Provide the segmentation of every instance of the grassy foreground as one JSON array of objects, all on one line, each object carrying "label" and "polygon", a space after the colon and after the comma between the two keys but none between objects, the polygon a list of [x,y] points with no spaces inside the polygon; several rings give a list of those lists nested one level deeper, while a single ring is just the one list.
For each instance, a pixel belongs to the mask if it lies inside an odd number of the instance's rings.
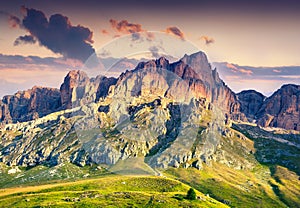
[{"label": "grassy foreground", "polygon": [[95,179],[87,179],[74,182],[66,182],[47,185],[32,186],[17,188],[8,188],[0,190],[0,207],[171,207],[225,207],[227,206],[197,191],[198,200],[189,200],[185,199],[186,193],[190,187],[176,180],[155,176],[106,176],[106,177]]}]

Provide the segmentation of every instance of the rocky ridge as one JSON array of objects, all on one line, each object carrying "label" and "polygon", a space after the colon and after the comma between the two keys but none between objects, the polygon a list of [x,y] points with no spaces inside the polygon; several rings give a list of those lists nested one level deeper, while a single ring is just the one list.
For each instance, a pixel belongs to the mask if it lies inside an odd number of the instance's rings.
[{"label": "rocky ridge", "polygon": [[278,89],[274,94],[267,98],[260,93],[253,90],[245,91],[237,94],[239,101],[241,104],[241,110],[247,117],[251,121],[256,122],[259,126],[266,127],[274,127],[283,128],[283,129],[300,131],[300,85],[287,84]]},{"label": "rocky ridge", "polygon": [[[253,120],[258,115],[265,115],[265,112],[257,109],[262,109],[266,102],[273,103],[267,99],[262,101],[262,96],[252,91],[240,93],[236,96],[219,77],[216,69],[212,70],[204,53],[200,52],[183,58],[177,62],[171,64],[164,58],[139,63],[134,70],[122,73],[118,79],[102,77],[90,78],[82,71],[72,71],[68,73],[59,91],[56,90],[57,100],[59,104],[51,109],[53,113],[34,120],[15,124],[8,124],[1,129],[0,156],[0,161],[10,166],[33,166],[46,163],[52,165],[56,165],[63,162],[71,162],[81,166],[94,163],[112,166],[120,160],[125,160],[130,158],[143,157],[145,162],[153,168],[182,167],[194,167],[201,169],[203,163],[209,164],[212,160],[218,161],[238,169],[245,168],[252,168],[252,164],[241,158],[237,160],[230,150],[221,148],[233,138],[237,137],[247,140],[243,135],[230,129],[230,119],[246,121],[248,117]],[[293,90],[287,90],[287,94],[294,93],[292,106],[296,105],[298,88],[294,86]],[[242,148],[243,155],[248,155],[252,149]],[[287,106],[285,110],[293,108]],[[21,121],[31,120],[25,118]]]}]

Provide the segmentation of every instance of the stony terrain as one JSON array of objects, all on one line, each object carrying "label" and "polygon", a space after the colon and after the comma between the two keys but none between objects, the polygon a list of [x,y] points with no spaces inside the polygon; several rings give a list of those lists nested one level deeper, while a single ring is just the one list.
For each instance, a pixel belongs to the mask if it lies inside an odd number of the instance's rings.
[{"label": "stony terrain", "polygon": [[[19,183],[34,182],[27,175],[27,171],[40,167],[46,167],[51,169],[34,172],[33,177],[43,178],[40,173],[50,174],[59,167],[69,164],[71,170],[82,171],[89,166],[115,173],[151,174],[158,175],[172,167],[171,175],[183,175],[181,168],[205,171],[215,169],[216,174],[226,174],[231,171],[235,174],[239,173],[242,181],[248,176],[258,186],[268,187],[255,194],[260,197],[267,192],[271,204],[276,201],[278,206],[288,205],[292,207],[300,201],[294,195],[299,193],[299,188],[294,188],[291,193],[285,191],[286,186],[275,178],[277,168],[286,168],[287,175],[300,174],[299,157],[300,153],[299,120],[299,97],[300,87],[296,85],[285,85],[268,98],[255,91],[246,91],[236,94],[220,79],[216,69],[212,69],[203,51],[187,56],[172,64],[164,58],[139,63],[133,70],[124,72],[117,78],[109,78],[101,76],[90,78],[82,71],[72,71],[67,74],[59,90],[55,89],[35,87],[30,90],[19,92],[12,96],[5,96],[1,103],[0,155],[1,173],[8,184],[14,185],[16,180],[23,180]],[[227,199],[213,192],[218,200],[228,205]],[[191,183],[194,179],[183,177],[186,183]],[[226,179],[228,183],[239,185],[237,181]],[[225,186],[224,190],[232,191],[236,189]],[[268,180],[261,178],[262,169]],[[249,188],[249,193],[254,193],[256,189]],[[231,199],[237,205],[239,200]],[[215,180],[208,183],[216,185]],[[286,192],[288,196],[281,196]],[[248,172],[255,174],[249,176]]]}]

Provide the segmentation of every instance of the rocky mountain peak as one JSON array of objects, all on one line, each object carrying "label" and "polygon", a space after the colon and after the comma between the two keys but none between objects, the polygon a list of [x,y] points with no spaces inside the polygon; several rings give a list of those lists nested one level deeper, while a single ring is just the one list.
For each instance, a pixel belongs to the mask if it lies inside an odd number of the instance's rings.
[{"label": "rocky mountain peak", "polygon": [[288,84],[284,85],[271,96],[272,97],[267,98],[257,114],[258,119],[258,124],[265,127],[267,126],[274,127],[280,127],[286,129],[296,130],[300,130],[300,85]]},{"label": "rocky mountain peak", "polygon": [[23,91],[19,91],[13,95],[4,96],[0,105],[0,122],[4,122],[8,123],[13,122],[20,122],[35,119],[48,114],[52,112],[57,110],[61,106],[60,97],[60,93],[58,89],[46,87],[42,87],[34,86],[33,88]]},{"label": "rocky mountain peak", "polygon": [[60,88],[61,96],[61,102],[64,108],[72,108],[72,102],[76,100],[78,96],[75,96],[73,89],[76,88],[84,88],[89,82],[90,81],[89,78],[85,72],[78,70],[73,70],[69,72],[64,79],[64,81]]},{"label": "rocky mountain peak", "polygon": [[262,94],[254,90],[244,90],[246,91],[241,91],[241,92],[237,94],[238,99],[241,104],[241,112],[243,112],[247,117],[251,119],[255,119],[255,117],[258,111],[261,107],[265,99],[265,96]]},{"label": "rocky mountain peak", "polygon": [[179,59],[184,62],[184,63],[188,65],[192,68],[198,73],[209,72],[211,71],[211,67],[208,61],[207,57],[205,53],[201,51],[198,52],[190,55],[186,55],[186,53],[182,59]]},{"label": "rocky mountain peak", "polygon": [[169,65],[169,61],[164,57],[160,57],[160,58],[156,60],[156,63],[157,67],[158,67],[162,68],[167,69]]}]

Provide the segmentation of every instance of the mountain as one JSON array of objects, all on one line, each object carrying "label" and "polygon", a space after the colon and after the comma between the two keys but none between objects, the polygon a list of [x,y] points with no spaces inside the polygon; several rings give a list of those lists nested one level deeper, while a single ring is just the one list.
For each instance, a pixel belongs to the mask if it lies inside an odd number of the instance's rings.
[{"label": "mountain", "polygon": [[267,98],[257,113],[258,120],[258,124],[265,127],[277,127],[294,130],[300,131],[300,86],[296,85],[288,84],[289,85],[284,85],[271,96]]},{"label": "mountain", "polygon": [[2,101],[0,101],[0,120],[3,122],[10,123],[21,122],[35,119],[46,115],[59,109],[61,105],[60,93],[59,90],[53,88],[39,87],[36,86],[31,89],[24,91],[20,91],[13,95],[12,96],[8,95],[3,97]]},{"label": "mountain", "polygon": [[225,62],[215,62],[211,65],[217,68],[219,72],[221,77],[225,82],[229,84],[231,89],[236,92],[238,92],[242,89],[260,89],[261,93],[269,96],[273,94],[274,88],[279,88],[283,85],[288,83],[293,84],[299,84],[300,66],[287,66],[265,67],[261,67],[242,66],[237,64]]},{"label": "mountain", "polygon": [[65,78],[64,81],[59,90],[54,88],[40,87],[35,86],[31,89],[17,92],[16,94],[4,96],[0,103],[0,121],[3,123],[12,123],[29,121],[34,119],[39,118],[54,112],[65,109],[69,109],[78,105],[82,105],[86,103],[98,101],[101,97],[105,97],[108,93],[109,87],[116,83],[117,79],[113,78],[108,78],[103,76],[99,76],[90,79],[85,72],[77,70],[69,72]]},{"label": "mountain", "polygon": [[[75,175],[85,176],[90,173],[92,177],[97,176],[99,169],[102,174],[112,173],[137,175],[141,174],[156,175],[167,174],[195,187],[200,191],[207,193],[224,204],[240,207],[252,207],[259,203],[264,207],[296,207],[300,202],[297,197],[300,192],[298,180],[292,184],[285,177],[293,179],[299,177],[300,171],[299,155],[300,143],[299,132],[290,130],[298,130],[299,118],[299,85],[285,85],[268,98],[257,92],[249,90],[235,94],[220,78],[216,69],[212,69],[204,52],[198,52],[171,63],[165,58],[141,62],[132,70],[125,71],[117,79],[100,76],[91,79],[82,71],[70,71],[65,78],[59,90],[55,89],[36,87],[30,90],[19,92],[12,96],[5,96],[1,103],[0,158],[0,185],[13,186],[19,183],[27,184],[59,179],[76,179]],[[261,127],[281,127],[286,129],[271,129]]]},{"label": "mountain", "polygon": [[77,70],[73,71],[70,71],[65,78],[63,83],[60,88],[61,100],[63,110],[64,109],[69,109],[76,106],[83,105],[87,103],[94,102],[98,101],[101,97],[105,97],[108,93],[109,87],[115,84],[117,80],[113,77],[109,78],[103,76],[99,76],[90,79],[85,72]]},{"label": "mountain", "polygon": [[[16,117],[14,121],[29,121],[10,126],[6,129],[19,136],[17,140],[10,140],[10,132],[1,135],[11,141],[4,144],[0,158],[4,162],[11,165],[33,166],[46,162],[53,164],[59,164],[63,159],[81,165],[92,163],[115,165],[119,159],[125,159],[137,154],[148,158],[148,164],[152,167],[163,167],[184,165],[191,166],[188,162],[193,157],[198,159],[194,162],[198,168],[203,161],[208,161],[219,142],[220,132],[224,131],[226,122],[231,118],[246,118],[239,110],[239,104],[236,96],[219,77],[217,71],[211,69],[206,56],[202,51],[191,55],[186,55],[177,62],[171,63],[164,58],[139,63],[134,70],[122,73],[118,79],[102,77],[90,78],[82,71],[72,71],[68,73],[57,94],[58,104],[49,109],[50,115],[30,122],[31,118],[20,120]],[[91,135],[81,136],[80,131],[96,131]],[[200,132],[206,144],[199,143],[198,139]],[[39,138],[57,138],[39,142],[35,141]],[[110,137],[115,138],[109,143],[102,143]],[[34,129],[42,127],[46,130],[41,132]],[[98,142],[91,143],[96,137]],[[183,143],[186,147],[182,148]]]},{"label": "mountain", "polygon": [[256,118],[256,115],[257,113],[261,108],[266,97],[262,94],[254,90],[246,90],[237,94],[238,99],[241,104],[241,112],[243,112],[247,117],[247,118],[251,120]]},{"label": "mountain", "polygon": [[257,124],[263,127],[277,127],[285,129],[294,130],[299,131],[300,116],[299,112],[300,100],[300,85],[286,84],[288,85],[284,85],[279,89],[271,96],[267,98],[259,92],[252,90],[243,91],[237,94],[238,99],[241,104],[241,112],[245,114],[250,121],[255,120]]}]

